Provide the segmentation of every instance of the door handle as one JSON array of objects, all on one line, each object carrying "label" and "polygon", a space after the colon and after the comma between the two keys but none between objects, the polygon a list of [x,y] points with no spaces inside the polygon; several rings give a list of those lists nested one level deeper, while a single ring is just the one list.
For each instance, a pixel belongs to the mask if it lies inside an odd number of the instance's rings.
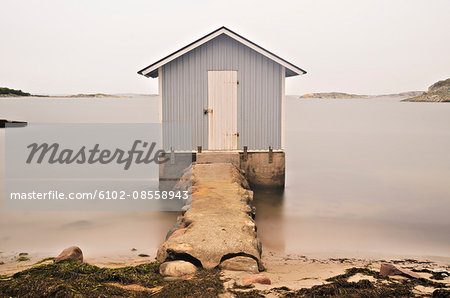
[{"label": "door handle", "polygon": [[204,107],[203,112],[205,115],[209,113],[213,113],[213,109],[205,109]]}]

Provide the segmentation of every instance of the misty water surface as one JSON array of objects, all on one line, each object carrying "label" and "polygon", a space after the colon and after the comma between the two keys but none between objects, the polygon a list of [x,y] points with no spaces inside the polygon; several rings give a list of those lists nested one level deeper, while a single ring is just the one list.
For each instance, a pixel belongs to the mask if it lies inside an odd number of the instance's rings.
[{"label": "misty water surface", "polygon": [[[255,196],[258,230],[265,250],[281,250],[304,254],[344,255],[348,256],[384,254],[394,255],[449,256],[450,246],[450,206],[450,157],[450,104],[428,103],[403,103],[397,98],[344,100],[300,99],[288,96],[286,100],[286,188],[284,192],[257,191]],[[175,221],[177,213],[145,212],[42,212],[6,211],[2,209],[0,213],[0,251],[9,252],[24,251],[53,254],[70,245],[79,245],[88,256],[99,254],[106,255],[136,247],[154,254],[166,232]],[[156,97],[136,97],[123,99],[113,98],[94,99],[62,98],[0,98],[0,118],[43,123],[128,123],[141,123],[158,121],[158,102]],[[0,131],[1,177],[4,177],[4,131]],[[4,184],[1,183],[1,198],[4,199]]]}]

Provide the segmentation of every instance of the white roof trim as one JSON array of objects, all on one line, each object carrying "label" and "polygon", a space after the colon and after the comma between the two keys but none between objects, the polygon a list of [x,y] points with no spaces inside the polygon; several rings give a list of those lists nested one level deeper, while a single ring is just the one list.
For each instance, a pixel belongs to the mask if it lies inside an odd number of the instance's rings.
[{"label": "white roof trim", "polygon": [[139,73],[145,76],[162,66],[177,58],[198,47],[220,35],[225,34],[230,37],[254,50],[259,53],[276,62],[286,68],[299,75],[305,74],[305,71],[286,61],[244,38],[224,27],[223,27],[218,30],[204,37],[183,49],[176,52],[170,55],[158,62],[140,71]]}]

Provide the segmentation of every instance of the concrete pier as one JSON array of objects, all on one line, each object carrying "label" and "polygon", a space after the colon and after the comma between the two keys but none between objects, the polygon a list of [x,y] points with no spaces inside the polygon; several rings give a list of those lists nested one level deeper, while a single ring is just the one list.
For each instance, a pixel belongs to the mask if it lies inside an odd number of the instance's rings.
[{"label": "concrete pier", "polygon": [[285,185],[285,153],[282,151],[273,151],[255,151],[251,152],[233,151],[207,151],[199,153],[183,153],[177,152],[167,155],[171,158],[170,162],[165,163],[160,165],[160,170],[159,172],[161,189],[171,190],[180,179],[186,168],[190,166],[192,162],[199,164],[230,163],[241,170],[250,185],[252,189],[259,188],[283,189]]},{"label": "concrete pier", "polygon": [[184,210],[175,228],[168,233],[168,238],[160,247],[157,254],[157,260],[161,262],[176,261],[187,261],[199,267],[210,269],[217,267],[228,266],[234,267],[244,271],[252,271],[251,266],[262,271],[261,256],[261,244],[257,236],[253,210],[251,204],[253,193],[250,189],[248,182],[237,167],[231,163],[206,163],[192,165],[191,172],[187,171],[183,179],[177,184],[176,189],[190,189],[192,193],[192,199]]},{"label": "concrete pier", "polygon": [[248,152],[247,154],[240,152],[240,168],[244,173],[252,188],[261,188],[284,189],[285,185],[285,153],[281,151],[277,152]]},{"label": "concrete pier", "polygon": [[242,170],[251,187],[254,188],[270,188],[275,189],[284,188],[285,182],[285,153],[281,151],[274,152],[272,151],[245,152],[231,152],[223,151],[221,152],[204,152],[196,154],[196,162],[201,164],[210,163],[231,163],[241,170]]}]

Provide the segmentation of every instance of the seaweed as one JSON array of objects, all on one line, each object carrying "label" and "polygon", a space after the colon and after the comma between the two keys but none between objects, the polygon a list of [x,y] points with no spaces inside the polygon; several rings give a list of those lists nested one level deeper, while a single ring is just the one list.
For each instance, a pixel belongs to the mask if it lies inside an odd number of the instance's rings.
[{"label": "seaweed", "polygon": [[220,279],[220,270],[218,269],[208,270],[202,269],[194,276],[196,277],[190,280],[185,280],[172,282],[167,284],[156,297],[203,297],[207,298],[212,297],[217,297],[219,294],[224,292],[223,282]]},{"label": "seaweed", "polygon": [[437,289],[432,293],[432,297],[446,298],[450,297],[450,290],[446,289]]},{"label": "seaweed", "polygon": [[45,258],[35,263],[34,265],[38,265],[43,263],[47,261],[54,260],[55,260],[55,257],[49,257]]},{"label": "seaweed", "polygon": [[[283,297],[340,297],[409,297],[416,296],[413,291],[414,287],[418,285],[437,288],[433,293],[433,297],[450,297],[450,293],[445,284],[431,281],[423,278],[417,279],[407,279],[400,281],[396,281],[392,280],[388,277],[381,276],[378,272],[365,268],[360,268],[355,267],[347,269],[345,273],[330,278],[325,281],[330,282],[322,285],[317,285],[310,288],[305,288],[298,290],[292,290],[286,287],[276,288],[262,291],[254,290],[246,292],[231,291],[238,297],[264,297],[265,294],[273,293],[277,293]],[[362,279],[357,282],[349,282],[348,278],[359,273],[365,275],[374,277],[377,282],[372,282],[366,279]]]},{"label": "seaweed", "polygon": [[439,280],[443,280],[446,277],[445,272],[437,272],[427,269],[412,269],[412,271],[417,272],[422,272],[431,274],[431,279]]},{"label": "seaweed", "polygon": [[[155,262],[133,266],[129,266],[118,268],[102,268],[85,263],[80,264],[70,260],[66,260],[58,263],[42,264],[8,276],[0,276],[0,294],[7,297],[39,297],[46,296],[69,297],[89,297],[124,296],[143,297],[147,296],[158,297],[215,297],[224,292],[223,282],[220,278],[220,269],[209,270],[201,269],[190,279],[185,279],[170,281],[159,274],[160,262]],[[263,291],[235,285],[236,286],[228,291],[239,298],[256,297],[263,297],[270,293],[285,297],[318,297],[322,296],[335,297],[406,297],[415,296],[413,291],[415,286],[419,285],[437,288],[433,293],[433,297],[450,297],[450,292],[447,285],[422,278],[414,279],[395,280],[382,276],[378,272],[365,268],[352,267],[344,273],[327,279],[328,283],[298,290],[292,290],[286,287],[281,287]],[[373,282],[363,279],[356,282],[349,282],[348,278],[358,273],[374,277],[377,281]],[[39,263],[49,260],[43,259]]]},{"label": "seaweed", "polygon": [[365,268],[361,268],[354,267],[347,269],[345,273],[340,275],[335,276],[327,279],[326,281],[330,282],[339,281],[337,280],[347,279],[352,276],[359,273],[365,275],[371,276],[377,279],[388,279],[385,277],[381,276],[379,272]]},{"label": "seaweed", "polygon": [[313,287],[309,289],[301,289],[295,293],[286,295],[286,297],[299,297],[322,296],[347,297],[408,297],[413,296],[412,290],[408,285],[402,284],[380,284],[376,285],[367,280],[364,279],[357,282],[349,282],[345,280],[338,280],[328,284]]},{"label": "seaweed", "polygon": [[223,291],[223,287],[218,270],[209,271],[201,270],[190,280],[167,281],[159,272],[160,263],[156,262],[119,268],[102,268],[85,263],[80,264],[69,260],[58,263],[40,265],[14,274],[8,280],[0,280],[0,293],[5,296],[14,297],[59,296],[69,297],[114,296],[149,296],[149,291],[131,290],[121,285],[137,285],[146,290],[154,290],[151,297],[207,297],[216,296]]},{"label": "seaweed", "polygon": [[254,290],[245,292],[237,291],[229,291],[237,298],[261,298],[266,296],[262,293],[264,293],[263,291]]}]

